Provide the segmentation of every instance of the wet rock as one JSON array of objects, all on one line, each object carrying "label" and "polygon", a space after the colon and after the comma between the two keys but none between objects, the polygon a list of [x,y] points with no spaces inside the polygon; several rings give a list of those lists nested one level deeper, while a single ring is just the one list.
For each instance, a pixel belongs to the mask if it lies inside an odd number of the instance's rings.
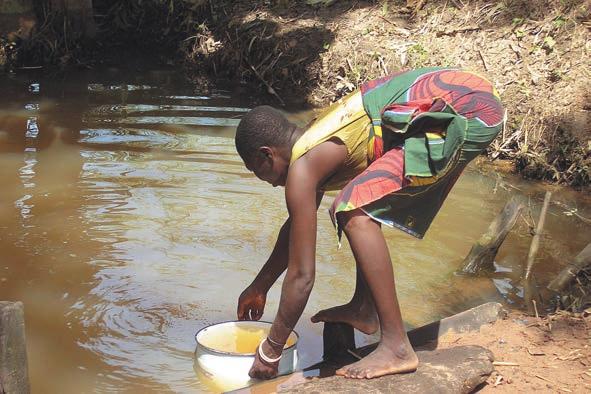
[{"label": "wet rock", "polygon": [[461,346],[452,348],[429,351],[417,351],[421,363],[415,373],[399,375],[391,375],[369,380],[356,380],[335,376],[322,379],[317,379],[280,391],[284,393],[358,393],[363,392],[370,393],[469,393],[475,390],[480,384],[484,383],[493,370],[493,354],[488,350],[479,346]]}]

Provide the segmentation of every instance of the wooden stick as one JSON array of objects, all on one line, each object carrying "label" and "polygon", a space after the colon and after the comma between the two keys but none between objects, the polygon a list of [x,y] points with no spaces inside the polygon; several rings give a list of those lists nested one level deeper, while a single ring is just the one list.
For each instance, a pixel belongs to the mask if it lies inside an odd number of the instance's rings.
[{"label": "wooden stick", "polygon": [[553,384],[555,383],[550,380],[540,375],[536,374],[534,376],[540,379],[550,383]]},{"label": "wooden stick", "polygon": [[535,313],[536,318],[539,319],[539,315],[537,307],[537,303],[535,299],[532,299],[531,302],[532,302]]},{"label": "wooden stick", "polygon": [[458,33],[462,33],[466,32],[477,31],[481,29],[480,26],[464,26],[466,27],[461,27],[449,30],[439,31],[435,32],[437,37],[446,36],[452,36]]},{"label": "wooden stick", "polygon": [[524,117],[518,130],[514,132],[504,141],[502,143],[495,153],[493,153],[492,158],[493,160],[497,158],[505,147],[510,143],[515,140],[516,140],[520,137],[523,132],[523,126],[531,111],[531,108],[526,114]]},{"label": "wooden stick", "polygon": [[493,366],[519,366],[520,364],[513,362],[494,361],[493,361]]},{"label": "wooden stick", "polygon": [[560,292],[566,288],[576,277],[581,270],[587,266],[591,265],[591,243],[589,243],[575,258],[573,262],[568,264],[558,275],[553,281],[548,284],[547,288],[556,292]]},{"label": "wooden stick", "polygon": [[480,58],[486,72],[490,71],[489,70],[487,64],[483,55],[481,51],[480,50],[476,51],[478,52]]},{"label": "wooden stick", "polygon": [[524,290],[524,297],[527,309],[529,314],[538,317],[537,304],[542,305],[542,301],[536,280],[532,273],[532,270],[539,247],[541,235],[544,227],[545,219],[551,196],[551,192],[547,191],[545,197],[538,221],[530,247],[527,260],[527,265],[524,276],[522,279],[522,283]]},{"label": "wooden stick", "polygon": [[529,280],[531,274],[531,270],[535,262],[535,258],[537,254],[539,246],[541,233],[542,233],[545,221],[546,214],[551,197],[552,193],[550,191],[546,191],[545,197],[543,205],[541,210],[540,215],[530,247],[527,260],[527,266],[525,276],[525,280]]},{"label": "wooden stick", "polygon": [[255,75],[267,88],[268,93],[272,94],[273,95],[278,99],[282,106],[286,106],[284,102],[269,83],[263,78],[256,68],[252,66],[249,62],[245,60],[246,64],[251,68]]}]

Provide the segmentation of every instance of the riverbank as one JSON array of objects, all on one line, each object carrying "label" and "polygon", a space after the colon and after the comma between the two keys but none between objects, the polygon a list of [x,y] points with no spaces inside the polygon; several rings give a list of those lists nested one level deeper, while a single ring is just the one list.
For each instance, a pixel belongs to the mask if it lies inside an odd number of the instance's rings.
[{"label": "riverbank", "polygon": [[185,0],[129,2],[124,5],[112,0],[71,2],[79,17],[76,21],[61,22],[60,9],[49,6],[31,13],[30,19],[18,19],[18,33],[0,40],[0,63],[11,63],[14,70],[55,64],[84,67],[119,61],[130,53],[144,53],[165,64],[183,63],[197,89],[204,90],[217,80],[233,81],[258,94],[257,102],[291,109],[299,107],[322,107],[350,92],[365,81],[402,69],[431,66],[460,66],[483,73],[493,81],[507,109],[506,127],[487,152],[491,160],[509,160],[512,171],[532,179],[539,179],[587,190],[591,181],[591,89],[589,85],[591,65],[591,0],[553,0],[486,2],[477,0],[436,2],[423,0],[335,1],[328,0],[286,1],[229,1]]},{"label": "riverbank", "polygon": [[449,2],[420,1],[336,2],[330,6],[312,7],[296,2],[274,2],[268,5],[237,1],[229,13],[222,3],[218,8],[221,16],[194,37],[191,45],[184,48],[191,71],[206,70],[215,75],[248,81],[257,85],[266,96],[265,101],[277,106],[304,105],[323,106],[343,96],[364,82],[400,69],[433,66],[461,66],[483,73],[493,81],[507,109],[507,120],[504,131],[488,150],[488,158],[510,160],[512,171],[521,173],[524,177],[565,184],[581,188],[591,183],[591,132],[589,72],[591,68],[589,21],[591,1],[519,1],[515,0],[495,3],[481,1]]},{"label": "riverbank", "polygon": [[540,318],[528,316],[519,311],[511,311],[505,319],[500,319],[492,324],[481,327],[480,331],[460,334],[450,333],[439,339],[438,347],[443,349],[456,346],[477,345],[487,348],[494,354],[495,370],[482,388],[481,393],[550,392],[581,393],[591,390],[591,309],[578,314],[560,312]]},{"label": "riverbank", "polygon": [[483,305],[409,332],[409,337],[418,354],[428,361],[413,374],[387,376],[371,380],[356,381],[333,376],[335,369],[355,361],[357,357],[367,354],[373,347],[365,347],[345,352],[337,350],[351,348],[343,327],[329,327],[330,334],[325,333],[324,353],[329,355],[327,360],[296,373],[236,391],[241,394],[276,392],[324,392],[335,393],[353,390],[358,391],[398,393],[429,391],[434,386],[443,393],[471,392],[494,393],[535,392],[533,391],[576,393],[588,392],[591,385],[591,355],[589,339],[591,332],[591,308],[579,314],[559,311],[544,317],[530,316],[515,310],[507,311],[490,303]]}]

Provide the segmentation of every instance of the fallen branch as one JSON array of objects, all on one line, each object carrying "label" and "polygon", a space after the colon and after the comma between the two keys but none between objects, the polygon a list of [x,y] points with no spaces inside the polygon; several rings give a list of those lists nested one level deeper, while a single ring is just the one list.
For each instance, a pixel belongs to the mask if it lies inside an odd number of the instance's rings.
[{"label": "fallen branch", "polygon": [[267,88],[268,93],[269,93],[273,95],[278,99],[282,106],[285,106],[285,103],[272,87],[260,74],[255,67],[254,67],[245,59],[246,64],[251,68],[255,75]]},{"label": "fallen branch", "polygon": [[455,35],[459,33],[461,33],[473,31],[477,31],[481,29],[479,26],[464,26],[466,27],[461,27],[449,30],[437,31],[436,34],[437,37],[446,36],[450,36]]},{"label": "fallen branch", "polygon": [[494,361],[493,361],[493,366],[519,366],[520,364],[513,362]]},{"label": "fallen branch", "polygon": [[487,73],[489,70],[489,69],[486,62],[484,57],[481,51],[479,50],[477,51],[478,53],[484,68]]},{"label": "fallen branch", "polygon": [[463,262],[461,271],[466,274],[475,274],[484,269],[492,270],[493,266],[493,262],[498,250],[508,233],[513,227],[520,213],[524,206],[522,199],[514,195],[506,204],[502,210],[493,221],[487,230],[473,246],[469,253]]},{"label": "fallen branch", "polygon": [[553,384],[554,384],[554,382],[548,379],[537,374],[534,375],[534,376],[540,379],[550,383]]},{"label": "fallen branch", "polygon": [[[540,375],[536,374],[534,376],[555,386],[559,386],[556,383]],[[566,388],[560,387],[557,388],[565,392],[571,393],[572,391]]]},{"label": "fallen branch", "polygon": [[526,114],[523,119],[519,128],[519,129],[514,132],[501,144],[497,150],[497,151],[492,154],[492,160],[494,160],[500,155],[502,150],[513,141],[518,141],[518,139],[521,135],[523,132],[523,126],[531,111],[531,108]]},{"label": "fallen branch", "polygon": [[591,243],[589,243],[575,258],[573,262],[568,264],[558,275],[553,281],[548,284],[547,288],[556,292],[560,292],[573,282],[580,271],[587,266],[591,265]]}]

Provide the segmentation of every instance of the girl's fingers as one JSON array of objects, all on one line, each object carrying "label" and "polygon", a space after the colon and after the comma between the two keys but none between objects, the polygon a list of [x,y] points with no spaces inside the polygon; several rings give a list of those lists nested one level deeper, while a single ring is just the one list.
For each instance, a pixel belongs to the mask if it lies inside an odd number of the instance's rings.
[{"label": "girl's fingers", "polygon": [[264,310],[263,308],[256,308],[250,305],[240,304],[237,311],[238,320],[258,320],[262,317]]},{"label": "girl's fingers", "polygon": [[252,307],[243,304],[238,306],[238,320],[252,320],[252,317],[254,314]]}]

